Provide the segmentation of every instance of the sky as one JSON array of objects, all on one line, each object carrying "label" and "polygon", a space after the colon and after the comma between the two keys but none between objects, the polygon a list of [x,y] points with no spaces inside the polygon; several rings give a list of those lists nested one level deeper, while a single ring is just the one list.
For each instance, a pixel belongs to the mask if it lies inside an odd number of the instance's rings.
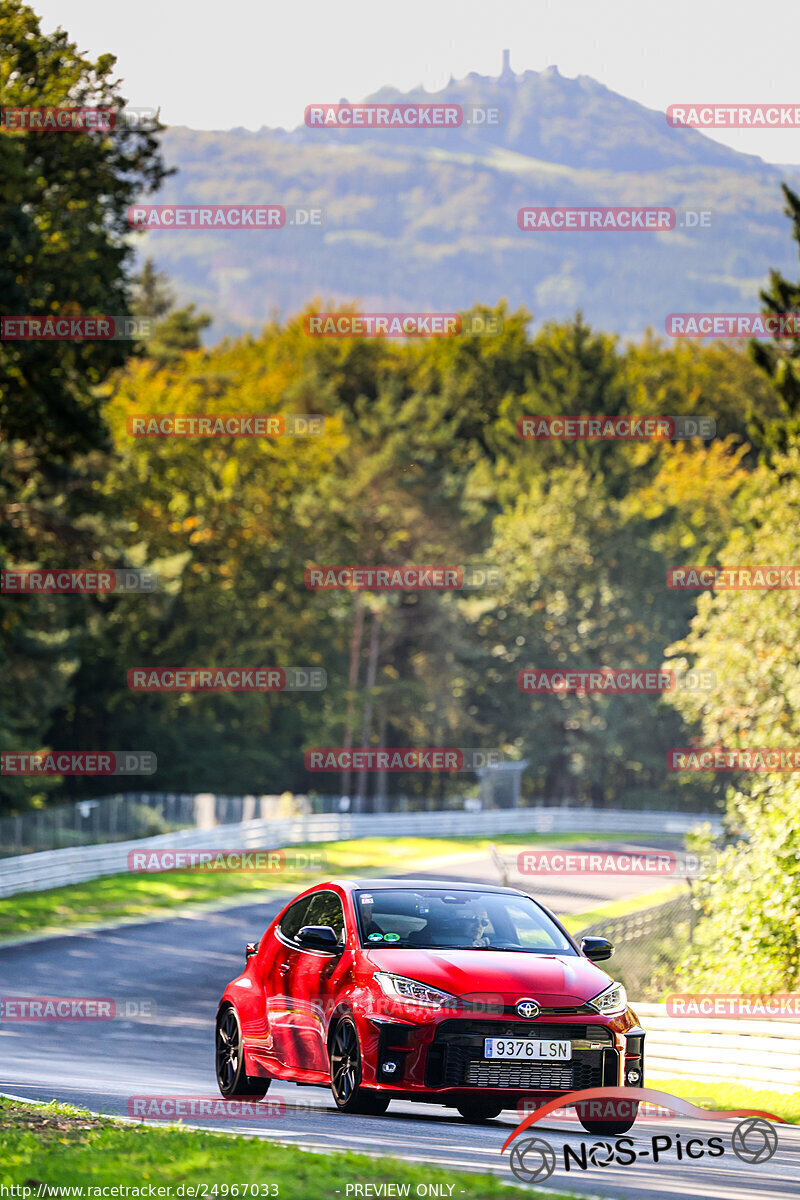
[{"label": "sky", "polygon": [[[799,103],[800,89],[797,55],[800,42],[800,5],[761,9],[744,0],[676,0],[663,4],[642,0],[407,0],[279,0],[136,0],[135,4],[112,4],[105,0],[30,0],[47,30],[62,25],[86,54],[115,53],[123,92],[133,106],[160,106],[164,123],[203,129],[296,127],[308,104],[359,100],[386,84],[405,90],[421,85],[432,92],[472,71],[497,76],[505,47],[511,51],[511,68],[518,73],[556,65],[564,76],[588,75],[623,95],[659,111],[676,103]],[[717,130],[715,140],[775,163],[800,164],[800,130]]]}]

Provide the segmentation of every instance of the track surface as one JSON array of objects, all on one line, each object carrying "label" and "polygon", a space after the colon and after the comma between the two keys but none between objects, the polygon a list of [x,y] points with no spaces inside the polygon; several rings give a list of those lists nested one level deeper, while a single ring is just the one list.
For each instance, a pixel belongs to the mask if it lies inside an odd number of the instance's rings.
[{"label": "track surface", "polygon": [[[227,981],[242,968],[244,942],[258,937],[283,901],[272,896],[268,902],[112,930],[51,938],[33,945],[0,948],[0,986],[3,996],[99,996],[151,1000],[158,1015],[146,1021],[3,1023],[0,1027],[0,1092],[32,1099],[56,1099],[112,1114],[127,1115],[127,1098],[133,1095],[216,1095],[213,1067],[213,1024],[217,1001]],[[543,1186],[556,1191],[640,1200],[694,1196],[722,1200],[800,1196],[800,1128],[779,1126],[777,1154],[762,1166],[743,1163],[730,1150],[735,1121],[639,1120],[634,1128],[635,1150],[643,1156],[635,1165],[564,1170],[562,1146],[597,1143],[574,1123],[541,1121],[532,1131],[555,1148],[557,1169]],[[443,1167],[495,1172],[515,1184],[501,1145],[520,1119],[511,1111],[483,1126],[467,1126],[452,1109],[394,1101],[384,1118],[345,1116],[336,1111],[327,1090],[272,1084],[268,1099],[281,1098],[287,1103],[280,1115],[254,1120],[193,1122],[215,1129],[277,1139],[309,1149],[358,1151],[390,1155]],[[612,898],[596,888],[614,880],[602,879],[589,883],[567,878],[536,894],[558,913],[587,909],[595,900]],[[721,1158],[677,1161],[674,1150],[653,1164],[651,1137],[679,1133],[683,1140],[721,1135],[726,1150]],[[494,869],[484,857],[472,856],[437,877],[496,880]],[[332,1174],[330,1197],[340,1194]],[[633,880],[626,893],[637,891]]]}]

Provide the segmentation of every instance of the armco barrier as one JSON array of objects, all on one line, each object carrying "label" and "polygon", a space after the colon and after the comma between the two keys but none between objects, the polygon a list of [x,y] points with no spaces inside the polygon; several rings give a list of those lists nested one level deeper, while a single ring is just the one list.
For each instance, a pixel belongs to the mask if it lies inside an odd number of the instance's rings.
[{"label": "armco barrier", "polygon": [[633,1007],[647,1032],[645,1043],[645,1070],[647,1082],[658,1086],[658,1078],[680,1078],[719,1083],[731,1083],[788,1094],[800,1091],[800,1021],[780,1021],[747,1019],[698,1019],[668,1016],[665,1004],[633,1003]]},{"label": "armco barrier", "polygon": [[58,887],[126,871],[129,850],[165,847],[223,849],[269,849],[299,844],[377,836],[454,836],[476,834],[535,833],[638,834],[681,834],[707,821],[717,833],[721,828],[720,818],[716,815],[553,808],[487,810],[478,812],[452,811],[376,814],[324,814],[275,820],[255,820],[205,829],[190,829],[139,840],[46,851],[0,859],[0,896]]}]

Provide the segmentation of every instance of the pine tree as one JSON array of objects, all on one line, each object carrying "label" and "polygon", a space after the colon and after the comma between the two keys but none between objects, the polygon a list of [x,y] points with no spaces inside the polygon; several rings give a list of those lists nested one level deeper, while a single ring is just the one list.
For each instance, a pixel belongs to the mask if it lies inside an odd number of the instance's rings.
[{"label": "pine tree", "polygon": [[[782,412],[778,418],[768,418],[752,410],[748,414],[748,434],[763,450],[765,457],[785,453],[791,444],[800,440],[800,341],[776,337],[770,342],[752,341],[749,348],[752,359],[770,380],[780,400]],[[764,313],[785,314],[800,312],[800,283],[791,283],[778,272],[771,270],[769,287],[760,293]],[[786,202],[785,213],[792,221],[792,237],[800,249],[800,199],[787,185],[781,184]]]}]

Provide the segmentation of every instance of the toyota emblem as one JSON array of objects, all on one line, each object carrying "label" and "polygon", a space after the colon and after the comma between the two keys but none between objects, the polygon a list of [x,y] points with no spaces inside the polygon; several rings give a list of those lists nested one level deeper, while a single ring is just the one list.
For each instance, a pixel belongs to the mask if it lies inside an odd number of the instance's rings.
[{"label": "toyota emblem", "polygon": [[524,998],[517,1001],[515,1008],[516,1013],[522,1018],[529,1019],[537,1017],[540,1012],[540,1006],[533,1000],[529,998]]}]

